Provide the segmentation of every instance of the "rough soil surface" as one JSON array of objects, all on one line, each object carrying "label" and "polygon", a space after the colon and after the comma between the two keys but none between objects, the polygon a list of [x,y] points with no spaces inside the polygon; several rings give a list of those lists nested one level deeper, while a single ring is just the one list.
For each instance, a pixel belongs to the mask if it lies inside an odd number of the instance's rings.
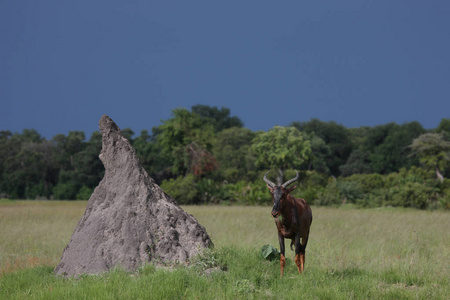
[{"label": "rough soil surface", "polygon": [[71,276],[82,274],[96,274],[107,271],[118,266],[130,271],[134,270],[147,263],[162,264],[179,262],[184,263],[204,248],[212,246],[212,242],[204,227],[200,225],[194,217],[182,210],[173,198],[166,194],[145,171],[138,159],[134,150],[119,128],[107,115],[103,115],[99,123],[102,136],[102,150],[99,156],[105,167],[105,175],[89,199],[85,213],[79,221],[69,242],[63,252],[62,259],[54,271],[56,275]]}]

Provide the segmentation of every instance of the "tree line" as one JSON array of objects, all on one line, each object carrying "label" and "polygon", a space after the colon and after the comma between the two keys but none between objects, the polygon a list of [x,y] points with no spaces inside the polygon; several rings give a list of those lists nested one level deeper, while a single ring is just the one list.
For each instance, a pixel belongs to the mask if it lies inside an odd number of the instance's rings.
[{"label": "tree line", "polygon": [[[241,119],[231,115],[228,108],[220,108],[203,105],[194,105],[191,109],[181,108],[173,110],[172,116],[150,131],[142,130],[138,136],[129,127],[122,130],[124,136],[130,141],[145,169],[165,190],[182,204],[221,203],[264,204],[270,198],[262,178],[266,171],[274,180],[280,182],[294,176],[297,169],[300,174],[300,184],[295,194],[317,205],[335,205],[350,204],[364,207],[383,206],[397,206],[423,208],[450,208],[450,181],[446,176],[450,170],[450,119],[442,119],[437,128],[426,131],[418,121],[401,124],[391,123],[370,127],[349,128],[332,121],[328,123],[314,118],[306,122],[294,121],[288,126],[276,126],[267,131],[255,131],[245,128]],[[100,132],[94,132],[87,141],[83,131],[71,131],[67,135],[59,134],[48,140],[44,138],[34,129],[26,129],[19,133],[0,131],[0,198],[21,199],[87,199],[103,177],[104,169],[98,157],[103,140]]]}]

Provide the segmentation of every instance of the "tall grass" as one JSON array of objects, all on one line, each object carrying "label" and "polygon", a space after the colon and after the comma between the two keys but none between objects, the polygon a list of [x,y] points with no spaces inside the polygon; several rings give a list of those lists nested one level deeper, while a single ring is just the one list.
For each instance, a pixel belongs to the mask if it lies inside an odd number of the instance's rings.
[{"label": "tall grass", "polygon": [[14,201],[0,204],[0,273],[8,272],[19,269],[45,265],[54,265],[58,263],[61,257],[62,251],[67,244],[74,229],[78,221],[82,215],[86,207],[86,201]]},{"label": "tall grass", "polygon": [[[341,272],[345,270],[356,270],[363,272],[389,273],[394,270],[406,275],[419,278],[432,277],[436,280],[450,278],[450,213],[441,211],[422,211],[410,209],[344,209],[313,207],[313,221],[306,253],[306,269],[317,268],[330,273]],[[210,207],[192,206],[185,209],[193,215],[211,232],[213,240],[219,248],[230,245],[246,248],[259,248],[266,243],[279,247],[275,225],[270,215],[270,207],[224,207],[216,206]],[[287,249],[287,257],[293,258],[294,253]]]},{"label": "tall grass", "polygon": [[299,276],[293,260],[294,252],[287,251],[288,262],[283,279],[279,279],[279,262],[263,260],[258,250],[266,243],[278,247],[276,229],[268,207],[212,206],[184,206],[185,210],[194,215],[210,234],[216,248],[202,258],[207,266],[211,262],[217,263],[225,270],[206,276],[204,269],[179,267],[174,270],[157,269],[149,265],[132,274],[119,270],[97,276],[83,276],[77,279],[64,279],[53,276],[52,270],[61,257],[62,252],[86,206],[86,202],[47,202],[26,201],[0,204],[0,299],[21,299],[25,298],[44,299],[80,298],[99,299],[181,299],[186,298],[215,299],[296,299],[300,298],[317,299],[380,299],[405,298],[450,299],[450,231],[450,213],[437,211],[433,212],[399,209],[344,209],[313,207],[314,218],[306,254],[305,272]]}]

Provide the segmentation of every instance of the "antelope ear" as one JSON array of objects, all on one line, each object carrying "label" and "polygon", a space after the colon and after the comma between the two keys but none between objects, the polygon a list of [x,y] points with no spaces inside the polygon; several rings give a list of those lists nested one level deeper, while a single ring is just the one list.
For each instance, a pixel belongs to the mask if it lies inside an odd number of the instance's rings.
[{"label": "antelope ear", "polygon": [[268,188],[272,193],[274,189],[275,188],[270,187],[269,184],[266,184]]},{"label": "antelope ear", "polygon": [[286,190],[289,192],[289,193],[293,191],[297,186],[298,185],[294,185],[294,186]]}]

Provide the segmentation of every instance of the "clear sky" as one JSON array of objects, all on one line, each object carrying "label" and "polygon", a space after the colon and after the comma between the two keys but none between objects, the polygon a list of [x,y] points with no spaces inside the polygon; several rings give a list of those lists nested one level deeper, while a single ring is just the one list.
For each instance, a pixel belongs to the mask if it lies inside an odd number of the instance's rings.
[{"label": "clear sky", "polygon": [[442,118],[450,118],[450,0],[418,1],[414,0],[246,1],[176,1],[164,0],[108,1],[15,0],[0,2],[0,130],[19,132],[26,128],[33,128],[47,138],[74,130],[85,131],[88,139],[97,128],[100,117],[106,113],[122,128],[130,127],[138,136],[142,129],[150,129],[161,124],[161,120],[170,118],[172,109],[200,104],[230,108],[232,115],[238,116],[251,130],[267,130],[276,125],[287,125],[293,121],[308,121],[312,118],[337,122],[347,127],[373,126],[392,122],[403,123],[417,120],[427,129],[436,128]]}]

